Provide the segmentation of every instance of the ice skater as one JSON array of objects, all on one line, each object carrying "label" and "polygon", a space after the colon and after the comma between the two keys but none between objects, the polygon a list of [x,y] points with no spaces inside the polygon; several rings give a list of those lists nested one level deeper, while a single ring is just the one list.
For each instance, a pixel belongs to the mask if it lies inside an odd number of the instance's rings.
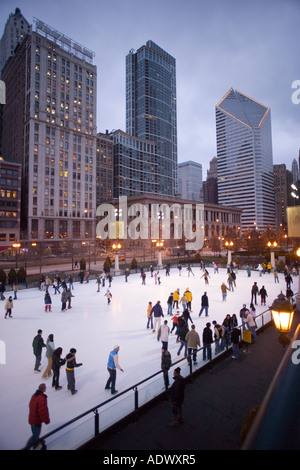
[{"label": "ice skater", "polygon": [[111,301],[112,295],[109,289],[107,289],[107,291],[105,295],[103,295],[107,297],[108,305],[109,305]]},{"label": "ice skater", "polygon": [[49,292],[47,291],[46,290],[44,299],[45,307],[45,312],[49,311],[50,313],[51,311],[52,300]]},{"label": "ice skater", "polygon": [[4,308],[6,312],[4,317],[6,320],[7,316],[8,315],[11,319],[12,317],[13,301],[12,296],[10,296],[6,302]]},{"label": "ice skater", "polygon": [[78,392],[75,388],[75,373],[74,369],[83,365],[82,363],[77,363],[76,360],[76,356],[75,356],[77,351],[75,348],[71,348],[69,353],[67,354],[66,359],[66,369],[67,385],[67,389],[71,391],[72,395],[76,394]]},{"label": "ice skater", "polygon": [[120,348],[117,344],[109,354],[107,365],[107,369],[109,374],[109,377],[106,383],[105,390],[107,390],[111,389],[111,394],[119,393],[117,392],[119,391],[115,389],[116,381],[116,372],[118,368],[121,372],[125,372],[124,371],[121,367],[118,362],[118,353],[120,349]]}]

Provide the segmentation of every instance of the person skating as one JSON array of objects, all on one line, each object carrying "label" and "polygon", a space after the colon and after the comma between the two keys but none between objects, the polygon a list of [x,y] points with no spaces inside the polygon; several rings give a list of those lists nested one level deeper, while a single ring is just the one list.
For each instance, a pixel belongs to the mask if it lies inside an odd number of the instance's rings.
[{"label": "person skating", "polygon": [[49,409],[48,408],[46,390],[46,384],[41,383],[35,393],[32,396],[29,403],[29,414],[28,421],[31,427],[32,435],[27,442],[26,447],[27,451],[32,448],[36,450],[39,445],[39,438],[41,431],[43,422],[46,425],[50,423]]},{"label": "person skating", "polygon": [[66,360],[61,358],[62,353],[63,349],[60,347],[53,351],[52,358],[52,364],[51,366],[53,374],[52,383],[52,387],[56,388],[55,389],[55,390],[59,390],[62,388],[59,384],[60,370],[61,366],[65,364]]},{"label": "person skating", "polygon": [[68,297],[66,290],[67,289],[63,289],[63,291],[61,295],[61,301],[62,305],[61,310],[62,312],[66,311],[66,305]]},{"label": "person skating", "polygon": [[7,318],[7,314],[11,319],[12,317],[13,301],[12,296],[10,296],[5,303],[5,308],[4,306],[5,314],[5,319]]},{"label": "person skating", "polygon": [[205,312],[205,316],[208,316],[208,312],[209,302],[207,294],[205,291],[201,298],[201,309],[199,313],[199,318],[204,310]]},{"label": "person skating", "polygon": [[77,393],[77,391],[75,388],[75,373],[74,369],[83,365],[82,363],[77,363],[76,360],[76,356],[75,356],[77,351],[75,348],[71,348],[69,353],[67,354],[66,359],[66,366],[67,386],[68,390],[70,390],[72,394],[73,395]]},{"label": "person skating", "polygon": [[179,288],[175,290],[173,294],[173,308],[178,308],[178,303],[180,296],[179,292]]},{"label": "person skating", "polygon": [[174,300],[173,292],[171,292],[168,298],[167,302],[168,312],[167,310],[167,315],[172,315],[173,302]]},{"label": "person skating", "polygon": [[255,304],[256,306],[257,304],[257,295],[259,291],[259,289],[257,285],[257,282],[254,282],[254,283],[251,290],[251,303],[253,303],[253,299]]},{"label": "person skating", "polygon": [[147,328],[148,330],[151,326],[151,329],[153,329],[153,318],[152,307],[152,303],[153,302],[149,301],[147,309]]},{"label": "person skating", "polygon": [[193,298],[192,293],[189,289],[188,287],[184,293],[185,296],[187,300],[187,309],[191,311],[192,311],[192,305],[191,303]]},{"label": "person skating", "polygon": [[109,375],[105,388],[106,390],[111,389],[111,394],[119,393],[118,392],[115,387],[116,383],[116,373],[118,368],[121,372],[125,372],[124,371],[119,364],[118,359],[118,353],[120,349],[120,348],[117,344],[109,354],[107,365],[107,368]]},{"label": "person skating", "polygon": [[33,350],[33,354],[34,354],[36,359],[34,369],[34,371],[39,372],[41,372],[40,371],[39,367],[41,363],[42,349],[42,348],[47,346],[46,345],[42,337],[42,331],[40,328],[37,333],[38,333],[34,338],[32,344]]},{"label": "person skating", "polygon": [[160,301],[156,301],[158,302],[152,308],[151,313],[153,314],[154,320],[153,332],[157,331],[156,330],[156,329],[158,330],[161,324],[161,318],[164,317],[164,316],[161,305],[160,306]]},{"label": "person skating", "polygon": [[200,349],[200,338],[198,333],[196,332],[194,323],[193,325],[192,323],[191,330],[187,333],[186,338],[185,338],[187,342],[188,352],[189,357],[188,358],[188,362],[191,363],[191,355],[193,355],[193,362],[195,366],[197,363],[197,350],[198,346]]},{"label": "person skating", "polygon": [[55,348],[54,343],[54,335],[52,334],[50,334],[47,339],[46,344],[46,351],[45,355],[48,360],[48,363],[43,373],[42,378],[48,379],[51,375],[52,357]]},{"label": "person skating", "polygon": [[262,285],[262,287],[259,292],[259,294],[261,297],[261,305],[266,305],[266,297],[268,297],[267,292],[264,285],[263,287]]},{"label": "person skating", "polygon": [[170,331],[170,329],[168,326],[168,322],[166,319],[163,324],[159,327],[157,335],[157,338],[158,342],[161,338],[162,346],[163,348],[168,349],[168,339]]},{"label": "person skating", "polygon": [[161,360],[161,368],[163,372],[163,374],[165,389],[167,392],[169,385],[169,379],[168,372],[171,366],[172,361],[170,352],[163,346],[161,350],[162,351]]},{"label": "person skating", "polygon": [[203,343],[203,360],[205,361],[206,359],[211,360],[212,356],[211,351],[211,345],[213,342],[213,336],[211,328],[211,323],[208,322],[207,324],[206,322],[206,326],[203,331],[203,337],[202,335]]},{"label": "person skating", "polygon": [[44,298],[45,308],[45,312],[49,311],[50,313],[51,311],[52,300],[49,292],[47,291],[46,290]]},{"label": "person skating", "polygon": [[107,297],[108,305],[109,305],[111,301],[112,295],[109,289],[108,288],[106,294],[103,295]]},{"label": "person skating", "polygon": [[223,282],[221,286],[222,298],[223,303],[225,300],[226,302],[227,296],[227,291],[231,290],[226,286],[227,285]]}]

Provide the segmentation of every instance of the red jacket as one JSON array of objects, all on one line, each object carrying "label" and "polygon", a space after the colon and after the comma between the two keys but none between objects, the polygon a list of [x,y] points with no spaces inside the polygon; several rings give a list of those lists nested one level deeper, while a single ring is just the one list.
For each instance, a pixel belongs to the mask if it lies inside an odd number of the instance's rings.
[{"label": "red jacket", "polygon": [[37,390],[34,395],[32,395],[29,405],[29,416],[28,421],[30,425],[39,425],[43,423],[48,424],[50,423],[49,413],[47,403],[47,396],[42,391]]}]

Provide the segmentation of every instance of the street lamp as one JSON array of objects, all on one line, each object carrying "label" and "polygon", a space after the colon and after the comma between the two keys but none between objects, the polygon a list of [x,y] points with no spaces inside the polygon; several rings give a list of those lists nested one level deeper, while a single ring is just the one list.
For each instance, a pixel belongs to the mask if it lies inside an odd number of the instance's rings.
[{"label": "street lamp", "polygon": [[227,264],[229,267],[231,263],[231,259],[232,249],[234,245],[234,244],[231,240],[230,242],[226,241],[225,243],[225,247],[226,245],[228,252],[227,250],[228,256],[227,260]]},{"label": "street lamp", "polygon": [[[275,251],[273,250],[277,247],[277,243],[275,240],[273,243],[269,241],[267,244],[270,250],[270,262],[273,268],[275,268]],[[274,249],[272,249],[273,247]]]},{"label": "street lamp", "polygon": [[18,261],[18,256],[21,245],[20,243],[15,243],[11,246],[16,249],[16,267],[17,269]]},{"label": "street lamp", "polygon": [[281,293],[278,296],[273,302],[271,309],[273,319],[275,327],[280,334],[278,340],[283,346],[289,343],[290,339],[288,338],[287,333],[291,331],[294,313],[294,308],[290,301]]},{"label": "street lamp", "polygon": [[119,259],[118,250],[120,250],[122,246],[121,245],[120,243],[115,243],[112,245],[112,249],[115,250],[115,273],[118,272],[119,272]]}]

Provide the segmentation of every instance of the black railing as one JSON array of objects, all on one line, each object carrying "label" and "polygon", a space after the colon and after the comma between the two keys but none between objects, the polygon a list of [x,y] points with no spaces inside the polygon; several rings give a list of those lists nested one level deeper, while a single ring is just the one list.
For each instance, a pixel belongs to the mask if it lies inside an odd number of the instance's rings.
[{"label": "black railing", "polygon": [[[159,382],[154,383],[155,378],[162,375],[162,369],[139,382],[79,415],[44,435],[38,440],[44,443],[49,450],[62,448],[77,449],[123,419],[128,418],[132,415],[136,414],[140,408],[148,403],[152,400],[166,393],[165,389],[162,389],[163,379]],[[193,365],[192,354],[173,363],[169,372],[180,364],[182,369],[181,374],[188,378],[204,367],[213,367],[213,362],[222,356],[227,354],[231,348],[230,333],[229,333],[222,345],[221,351],[217,353],[212,351],[207,360],[203,360],[199,361],[199,355],[204,348],[199,348],[196,353],[198,360],[197,366]],[[271,313],[269,309],[256,316],[257,330],[261,329],[271,321]],[[78,426],[86,425],[85,418],[94,415],[93,423],[88,422],[88,430],[80,430],[78,434]],[[150,396],[140,397],[148,384],[151,388]],[[133,393],[133,400],[130,404],[124,403],[124,399],[130,395],[132,401],[132,391]],[[103,428],[100,433],[100,411],[102,415]],[[110,415],[108,420],[103,417],[105,411],[109,411]],[[114,409],[108,408],[112,404],[114,405]],[[73,440],[70,433],[75,435]],[[242,324],[238,328],[242,329]],[[112,416],[117,413],[117,417]],[[121,418],[121,413],[125,413]],[[67,439],[63,438],[67,435]]]}]

